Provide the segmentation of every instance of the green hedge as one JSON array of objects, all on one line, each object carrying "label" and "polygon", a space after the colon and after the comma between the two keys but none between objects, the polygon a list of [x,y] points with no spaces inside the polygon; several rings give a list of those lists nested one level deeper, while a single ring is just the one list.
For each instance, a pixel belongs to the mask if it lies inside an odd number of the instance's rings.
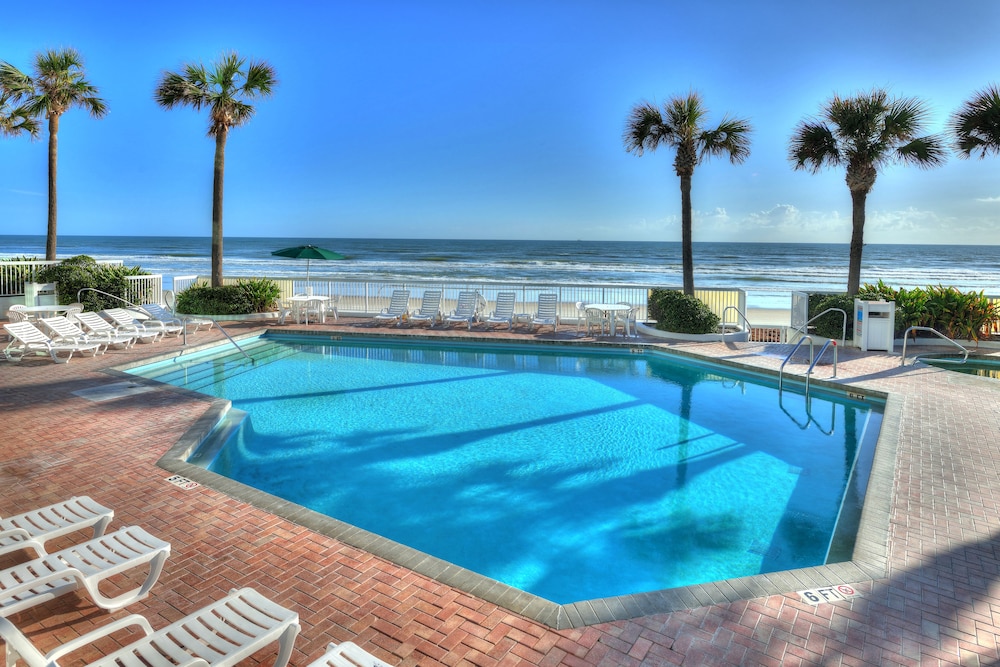
[{"label": "green hedge", "polygon": [[649,318],[656,321],[656,329],[677,333],[696,334],[717,333],[719,330],[720,318],[709,309],[707,305],[695,297],[676,290],[656,289],[650,291],[648,306]]},{"label": "green hedge", "polygon": [[[93,288],[124,299],[128,297],[129,285],[126,276],[149,275],[138,266],[128,267],[119,265],[99,264],[90,256],[78,255],[41,269],[36,276],[36,281],[43,283],[56,283],[60,303],[64,305],[77,302],[79,291],[84,288]],[[98,311],[106,308],[119,307],[123,304],[118,300],[89,290],[79,295],[79,300],[87,311]]]},{"label": "green hedge", "polygon": [[245,279],[234,284],[213,288],[205,283],[197,283],[184,290],[177,295],[176,311],[180,313],[202,315],[233,315],[272,312],[277,309],[277,303],[280,297],[280,287],[271,279]]},{"label": "green hedge", "polygon": [[[935,286],[911,289],[890,287],[880,280],[876,285],[866,284],[860,288],[856,298],[867,301],[895,301],[895,334],[898,338],[911,326],[929,327],[953,339],[980,340],[981,331],[1000,318],[1000,308],[986,297],[982,291],[964,293],[953,287]],[[809,300],[810,319],[830,306],[842,308],[848,313],[848,339],[853,337],[853,298],[845,294],[811,294]],[[831,338],[839,338],[841,334],[842,316],[838,313],[831,313],[814,322],[816,334]]]}]

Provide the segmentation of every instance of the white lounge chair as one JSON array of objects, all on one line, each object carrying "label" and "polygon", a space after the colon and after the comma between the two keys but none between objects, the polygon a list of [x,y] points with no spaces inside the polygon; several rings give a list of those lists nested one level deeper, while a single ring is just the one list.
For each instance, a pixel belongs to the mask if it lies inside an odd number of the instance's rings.
[{"label": "white lounge chair", "polygon": [[0,520],[0,555],[28,548],[32,548],[38,558],[47,555],[44,546],[46,541],[93,526],[93,538],[102,536],[113,517],[115,511],[101,505],[88,496],[81,496],[44,507],[19,514]]},{"label": "white lounge chair", "polygon": [[168,335],[179,335],[183,330],[183,326],[162,322],[155,319],[138,319],[133,312],[123,308],[108,308],[101,312],[106,316],[116,325],[121,328],[134,327],[139,330],[148,332],[150,331],[159,332],[162,337]]},{"label": "white lounge chair", "polygon": [[124,628],[137,627],[146,635],[88,664],[93,667],[115,667],[144,665],[152,667],[229,667],[252,655],[268,644],[278,640],[278,655],[273,667],[285,667],[290,657],[299,628],[298,614],[274,603],[250,588],[243,588],[155,632],[146,618],[137,614],[126,616],[73,639],[46,654],[42,654],[21,631],[6,619],[0,619],[0,636],[6,641],[9,667],[19,657],[30,667],[58,667],[63,656],[87,646],[107,644],[106,638]]},{"label": "white lounge chair", "polygon": [[558,314],[558,295],[555,293],[539,293],[536,313],[532,317],[530,323],[531,328],[534,329],[544,325],[551,325],[553,328],[553,332],[557,331],[560,322],[560,318]]},{"label": "white lounge chair", "polygon": [[328,645],[327,651],[319,658],[308,665],[308,667],[392,667],[387,663],[378,659],[352,642],[344,642],[340,644],[332,643]]},{"label": "white lounge chair", "polygon": [[432,327],[441,319],[440,305],[442,294],[441,290],[427,290],[422,294],[420,310],[417,312],[409,315],[409,323],[427,322]]},{"label": "white lounge chair", "polygon": [[516,293],[513,291],[502,291],[497,293],[494,312],[484,321],[487,326],[494,324],[507,324],[510,331],[513,327],[514,314],[516,303]]},{"label": "white lounge chair", "polygon": [[197,333],[203,326],[206,330],[210,330],[214,326],[214,321],[210,319],[187,316],[180,318],[166,309],[163,305],[155,303],[142,304],[142,309],[154,320],[170,325],[193,327],[192,333]]},{"label": "white lounge chair", "polygon": [[446,326],[453,323],[462,322],[466,323],[469,330],[471,330],[473,323],[477,322],[479,318],[480,296],[477,291],[463,291],[459,293],[456,308],[453,312],[444,318],[442,323]]},{"label": "white lounge chair", "polygon": [[60,339],[62,341],[71,341],[79,343],[94,343],[101,346],[97,354],[103,354],[109,345],[107,340],[100,339],[95,335],[88,334],[79,327],[64,316],[57,316],[55,317],[43,318],[38,322],[50,332],[52,337]]},{"label": "white lounge chair", "polygon": [[[146,597],[162,571],[163,565],[170,551],[170,544],[156,538],[138,526],[130,526],[80,544],[0,571],[0,616],[8,616],[81,588],[86,590],[96,605],[106,610],[113,611]],[[149,563],[149,572],[142,585],[113,597],[107,597],[98,589],[101,581]]]},{"label": "white lounge chair", "polygon": [[138,340],[146,342],[153,342],[160,337],[160,332],[149,332],[141,331],[134,327],[117,328],[94,311],[77,313],[76,319],[88,333],[103,336],[115,341],[112,345],[123,345],[130,348]]},{"label": "white lounge chair", "polygon": [[73,354],[78,352],[83,355],[93,356],[102,352],[104,348],[102,344],[81,342],[50,337],[46,335],[31,322],[10,322],[3,325],[5,330],[12,338],[3,352],[9,362],[19,362],[25,354],[47,352],[56,363],[67,363],[72,358]]},{"label": "white lounge chair", "polygon": [[390,305],[374,317],[376,326],[383,322],[395,322],[398,327],[401,324],[403,316],[408,313],[408,309],[410,290],[399,289],[393,291],[390,300]]}]

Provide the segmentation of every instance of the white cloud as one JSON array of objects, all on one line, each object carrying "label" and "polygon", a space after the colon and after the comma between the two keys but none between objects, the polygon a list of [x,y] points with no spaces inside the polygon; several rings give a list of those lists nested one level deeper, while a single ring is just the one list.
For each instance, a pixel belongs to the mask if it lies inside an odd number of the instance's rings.
[{"label": "white cloud", "polygon": [[996,197],[975,198],[975,201],[983,203],[1000,203],[1000,196]]}]

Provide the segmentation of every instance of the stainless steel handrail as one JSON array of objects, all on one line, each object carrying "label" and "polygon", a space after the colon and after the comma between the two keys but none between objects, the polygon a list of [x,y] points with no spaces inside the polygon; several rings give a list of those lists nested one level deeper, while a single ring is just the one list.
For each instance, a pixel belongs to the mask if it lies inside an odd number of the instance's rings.
[{"label": "stainless steel handrail", "polygon": [[842,312],[843,318],[841,345],[846,345],[847,312],[839,308],[829,308],[811,318],[804,324],[797,328],[792,330],[791,334],[798,333],[805,334],[808,328],[808,325],[820,317],[830,312]]},{"label": "stainless steel handrail", "polygon": [[118,300],[134,309],[141,309],[141,307],[117,295],[113,294],[97,289],[98,288],[85,287],[78,290],[77,297],[77,301],[81,302],[81,294],[86,291],[92,291],[105,296]]},{"label": "stainless steel handrail", "polygon": [[[963,359],[959,361],[958,360],[940,359],[939,361],[943,363],[949,363],[962,364],[966,363],[969,353],[968,349],[940,332],[930,327],[916,326],[912,326],[907,328],[903,335],[903,348],[902,353],[901,366],[905,366],[906,354],[906,349],[908,336],[911,331],[924,331],[932,333],[958,347],[964,354]],[[922,357],[930,356],[928,354],[914,356],[912,366]]]},{"label": "stainless steel handrail", "polygon": [[722,330],[722,335],[724,340],[726,333],[726,328],[727,322],[725,318],[729,310],[735,310],[740,317],[742,318],[746,325],[748,333],[752,329],[752,325],[744,313],[736,306],[731,305],[724,308],[720,323]]},{"label": "stainless steel handrail", "polygon": [[814,343],[811,336],[805,335],[796,342],[793,348],[783,361],[779,368],[779,386],[778,384],[779,394],[782,390],[783,382],[783,371],[785,366],[793,355],[804,342],[808,341],[810,348],[810,360],[813,360],[813,349]]}]

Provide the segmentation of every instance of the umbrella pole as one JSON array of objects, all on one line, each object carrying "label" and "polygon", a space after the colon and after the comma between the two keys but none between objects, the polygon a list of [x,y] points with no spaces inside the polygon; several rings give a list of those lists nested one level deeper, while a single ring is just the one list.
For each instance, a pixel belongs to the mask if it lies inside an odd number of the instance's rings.
[{"label": "umbrella pole", "polygon": [[309,277],[310,273],[309,272],[311,259],[307,257],[307,272],[306,281],[309,282]]}]

